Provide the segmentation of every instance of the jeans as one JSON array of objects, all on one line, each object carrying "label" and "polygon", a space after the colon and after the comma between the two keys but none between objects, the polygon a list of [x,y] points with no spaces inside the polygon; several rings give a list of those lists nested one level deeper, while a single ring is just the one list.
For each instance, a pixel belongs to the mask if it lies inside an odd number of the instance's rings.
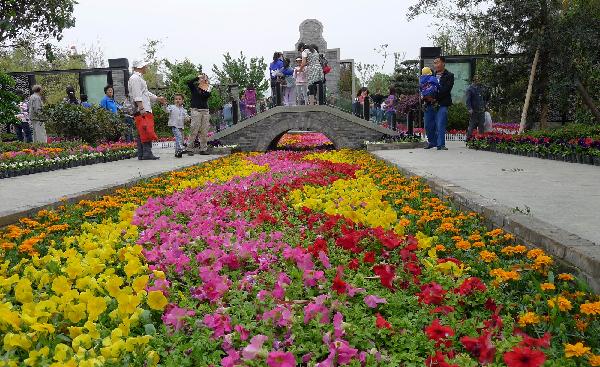
[{"label": "jeans", "polygon": [[183,151],[183,129],[178,127],[172,126],[172,131],[175,138],[175,152],[177,153]]},{"label": "jeans", "polygon": [[448,116],[448,106],[440,106],[436,109],[432,105],[428,105],[425,112],[425,125],[426,133],[430,148],[431,147],[445,147],[445,138]]},{"label": "jeans", "polygon": [[470,114],[470,119],[468,128],[467,133],[467,139],[470,139],[472,137],[473,131],[476,127],[479,133],[479,134],[483,134],[485,132],[484,128],[485,120],[485,111],[472,111],[474,112]]},{"label": "jeans", "polygon": [[124,120],[125,124],[124,138],[126,142],[132,142],[134,139],[133,135],[134,127],[134,121],[132,117],[128,116],[126,116]]},{"label": "jeans", "polygon": [[372,115],[374,116],[376,124],[381,124],[381,123],[383,120],[384,113],[381,107],[375,107],[373,112]]},{"label": "jeans", "polygon": [[293,106],[296,104],[295,87],[286,87],[283,89],[284,93],[283,97],[284,101],[284,106]]},{"label": "jeans", "polygon": [[386,114],[387,121],[389,126],[392,130],[396,130],[396,115],[395,111],[387,111]]},{"label": "jeans", "polygon": [[306,84],[296,84],[296,90],[297,104],[300,105],[306,105],[307,103],[307,88]]}]

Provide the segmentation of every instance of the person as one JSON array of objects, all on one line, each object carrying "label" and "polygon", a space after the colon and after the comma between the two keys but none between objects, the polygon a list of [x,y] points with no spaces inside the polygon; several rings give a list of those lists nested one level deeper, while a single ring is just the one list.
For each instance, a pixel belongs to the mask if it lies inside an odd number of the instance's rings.
[{"label": "person", "polygon": [[135,124],[138,132],[137,141],[138,152],[137,153],[139,160],[155,160],[160,159],[152,153],[152,142],[158,139],[154,129],[154,117],[152,111],[152,103],[157,101],[162,102],[166,100],[162,97],[159,97],[149,91],[143,76],[147,72],[148,62],[136,59],[133,63],[133,73],[128,82],[128,89],[132,100],[135,104],[136,110],[134,117]]},{"label": "person", "polygon": [[448,71],[445,66],[447,61],[442,55],[434,59],[434,67],[439,84],[439,89],[437,94],[431,102],[426,102],[425,119],[425,127],[428,143],[425,149],[431,149],[435,147],[439,150],[447,150],[445,143],[445,136],[448,118],[448,109],[452,104],[451,92],[454,85],[454,74]]},{"label": "person", "polygon": [[81,106],[85,108],[90,108],[93,106],[88,102],[88,98],[86,94],[80,94]]},{"label": "person", "polygon": [[485,114],[484,133],[488,133],[493,131],[493,123],[491,113],[488,111],[486,111]]},{"label": "person", "polygon": [[479,134],[483,134],[485,131],[485,111],[486,113],[485,92],[483,86],[480,85],[478,75],[474,76],[471,84],[466,91],[466,105],[470,115],[469,124],[467,132],[467,140],[471,139],[475,128],[478,130]]},{"label": "person", "polygon": [[44,122],[41,116],[41,111],[43,107],[43,102],[41,94],[42,92],[42,87],[39,85],[34,85],[32,89],[33,94],[29,97],[28,106],[29,118],[31,122],[33,134],[33,142],[38,143],[47,143],[47,135]]},{"label": "person", "polygon": [[27,99],[19,104],[19,109],[20,111],[18,115],[15,115],[20,122],[19,126],[16,127],[17,136],[18,140],[23,141],[30,144],[33,140],[31,127],[29,122],[28,103]]},{"label": "person", "polygon": [[233,106],[231,102],[227,102],[223,107],[223,119],[226,126],[227,127],[231,127],[233,124]]},{"label": "person", "polygon": [[371,96],[371,98],[373,102],[373,113],[375,121],[375,123],[380,124],[382,124],[381,123],[383,119],[383,114],[382,105],[386,97],[381,93],[381,89],[377,88],[379,89],[376,89],[376,93]]},{"label": "person", "polygon": [[425,102],[433,102],[439,90],[439,82],[437,77],[433,76],[432,70],[428,67],[424,67],[422,70],[421,75],[419,79],[419,84],[421,96]]},{"label": "person", "polygon": [[323,86],[323,77],[324,79],[323,68],[321,65],[318,49],[316,45],[306,45],[300,42],[299,47],[302,51],[302,56],[301,71],[306,70],[308,89],[308,105],[317,105],[317,98],[319,91]]},{"label": "person", "polygon": [[104,87],[104,91],[105,95],[99,103],[100,107],[115,114],[119,112],[117,111],[122,107],[116,103],[114,99],[114,90],[112,85],[108,85]]},{"label": "person", "polygon": [[385,101],[385,109],[386,119],[388,124],[388,128],[395,130],[397,129],[396,118],[396,110],[398,99],[396,91],[394,87],[390,87],[388,96]]},{"label": "person", "polygon": [[294,69],[294,73],[293,75],[295,79],[296,90],[297,104],[300,105],[305,105],[307,97],[307,86],[306,73],[301,68],[302,58],[296,58],[296,66]]},{"label": "person", "polygon": [[283,94],[284,106],[291,106],[295,105],[295,92],[296,88],[294,74],[294,70],[291,66],[291,62],[289,58],[285,58],[284,63],[284,68],[282,69],[282,73],[284,77],[283,90]]},{"label": "person", "polygon": [[[187,85],[191,92],[191,122],[190,135],[188,139],[188,145],[192,145],[192,149],[188,151],[188,155],[192,156],[196,152],[202,155],[208,155],[208,135],[210,124],[210,115],[208,107],[208,100],[211,95],[208,77],[205,73],[200,75],[188,81]],[[199,141],[199,148],[196,150],[195,143],[197,138]]]},{"label": "person", "polygon": [[175,158],[181,158],[183,153],[183,132],[185,124],[190,118],[187,112],[183,106],[184,98],[183,94],[174,94],[174,104],[170,105],[167,105],[165,100],[164,107],[164,111],[169,115],[168,126],[171,127],[175,140]]},{"label": "person", "polygon": [[280,52],[275,52],[273,56],[273,60],[270,65],[269,68],[271,79],[271,91],[272,93],[274,106],[280,106],[282,101],[281,100],[281,88],[282,74],[281,72],[284,66],[283,58],[283,54]]},{"label": "person", "polygon": [[128,93],[126,93],[125,98],[122,104],[122,108],[121,110],[123,114],[124,118],[125,128],[124,134],[124,138],[126,142],[132,142],[134,138],[133,136],[134,126],[134,122],[135,106],[130,97]]},{"label": "person", "polygon": [[257,110],[256,106],[257,100],[256,94],[256,90],[254,86],[250,86],[245,90],[243,98],[245,103],[244,109],[246,118],[252,117],[252,116],[256,115],[256,110]]},{"label": "person", "polygon": [[67,96],[63,99],[63,102],[70,104],[79,105],[80,103],[78,99],[76,97],[75,90],[73,86],[67,86],[66,89]]}]

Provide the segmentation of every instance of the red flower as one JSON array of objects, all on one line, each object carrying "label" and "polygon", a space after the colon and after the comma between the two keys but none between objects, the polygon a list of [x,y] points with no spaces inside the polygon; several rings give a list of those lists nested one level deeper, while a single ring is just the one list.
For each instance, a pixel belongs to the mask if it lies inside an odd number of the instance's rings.
[{"label": "red flower", "polygon": [[364,254],[363,261],[365,263],[374,263],[375,261],[375,252],[371,251],[369,251]]},{"label": "red flower", "polygon": [[463,296],[468,296],[472,294],[477,291],[485,292],[487,288],[483,282],[479,278],[475,277],[470,277],[472,278],[465,279],[458,289],[455,290],[455,292]]},{"label": "red flower", "polygon": [[322,251],[326,254],[328,253],[327,242],[325,239],[321,238],[317,238],[313,244],[314,245],[308,246],[308,250],[313,256],[318,257],[320,252]]},{"label": "red flower", "polygon": [[441,325],[439,319],[435,319],[430,326],[425,328],[425,332],[429,339],[436,341],[436,346],[439,347],[442,345],[446,345],[448,348],[451,344],[451,341],[443,342],[450,337],[454,336],[454,332],[451,327]]},{"label": "red flower", "polygon": [[348,264],[348,268],[354,270],[358,269],[359,267],[359,263],[358,259],[354,258]]},{"label": "red flower", "polygon": [[388,329],[392,329],[392,327],[390,323],[379,313],[376,313],[376,327],[381,329],[382,328]]},{"label": "red flower", "polygon": [[495,301],[490,298],[488,298],[485,303],[485,308],[490,311],[495,312],[497,311],[498,307],[495,302]]},{"label": "red flower", "polygon": [[443,302],[444,296],[446,292],[440,284],[433,282],[421,286],[421,292],[417,294],[419,301],[425,304],[432,304],[439,305]]},{"label": "red flower", "polygon": [[523,339],[519,345],[519,346],[523,347],[536,348],[549,348],[551,341],[551,334],[547,332],[540,338],[534,338],[529,336],[525,333],[519,329],[515,329],[515,335],[523,336]]},{"label": "red flower", "polygon": [[334,278],[333,282],[332,289],[339,294],[343,294],[346,293],[347,289],[347,283],[341,279],[339,274]]},{"label": "red flower", "polygon": [[414,276],[420,276],[422,271],[419,265],[415,262],[409,262],[404,265],[405,270],[412,274]]},{"label": "red flower", "polygon": [[525,347],[515,347],[512,351],[508,352],[503,355],[503,359],[508,367],[539,367],[543,365],[546,359],[545,354],[539,350],[535,350]]},{"label": "red flower", "polygon": [[454,312],[455,310],[452,306],[448,306],[444,305],[445,306],[441,306],[437,307],[430,312],[432,314],[436,313],[440,313],[444,315],[448,315],[450,313]]},{"label": "red flower", "polygon": [[452,365],[446,362],[445,357],[442,353],[438,350],[434,356],[431,356],[426,359],[425,364],[426,367],[459,367],[458,365],[452,364]]},{"label": "red flower", "polygon": [[391,265],[386,264],[384,265],[378,265],[373,268],[376,275],[380,276],[380,281],[383,286],[391,290],[395,290],[392,283],[395,277],[395,267]]},{"label": "red flower", "polygon": [[481,364],[485,364],[493,362],[496,350],[494,346],[491,342],[491,333],[485,333],[480,336],[476,338],[465,336],[459,339],[467,351],[477,358]]}]

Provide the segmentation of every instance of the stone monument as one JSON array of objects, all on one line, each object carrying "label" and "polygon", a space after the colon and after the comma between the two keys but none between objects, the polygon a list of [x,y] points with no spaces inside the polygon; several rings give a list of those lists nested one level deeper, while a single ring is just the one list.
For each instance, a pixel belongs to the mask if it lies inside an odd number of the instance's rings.
[{"label": "stone monument", "polygon": [[319,21],[315,19],[307,19],[302,22],[299,27],[300,36],[298,41],[295,45],[295,51],[284,51],[284,57],[291,59],[294,66],[294,60],[301,55],[296,49],[301,42],[307,44],[314,44],[319,48],[319,52],[325,56],[332,70],[326,76],[326,86],[327,94],[335,97],[339,97],[339,84],[341,64],[353,63],[352,60],[340,60],[340,48],[328,49],[326,41],[323,36],[323,24]]}]

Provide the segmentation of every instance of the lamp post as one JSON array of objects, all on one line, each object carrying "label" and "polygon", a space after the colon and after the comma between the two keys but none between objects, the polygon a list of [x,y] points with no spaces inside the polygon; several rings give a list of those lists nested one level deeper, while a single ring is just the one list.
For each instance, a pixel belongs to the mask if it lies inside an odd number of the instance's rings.
[{"label": "lamp post", "polygon": [[233,123],[234,125],[238,123],[239,121],[239,86],[236,84],[229,84],[228,86],[228,90],[231,97],[232,107],[232,117]]}]

